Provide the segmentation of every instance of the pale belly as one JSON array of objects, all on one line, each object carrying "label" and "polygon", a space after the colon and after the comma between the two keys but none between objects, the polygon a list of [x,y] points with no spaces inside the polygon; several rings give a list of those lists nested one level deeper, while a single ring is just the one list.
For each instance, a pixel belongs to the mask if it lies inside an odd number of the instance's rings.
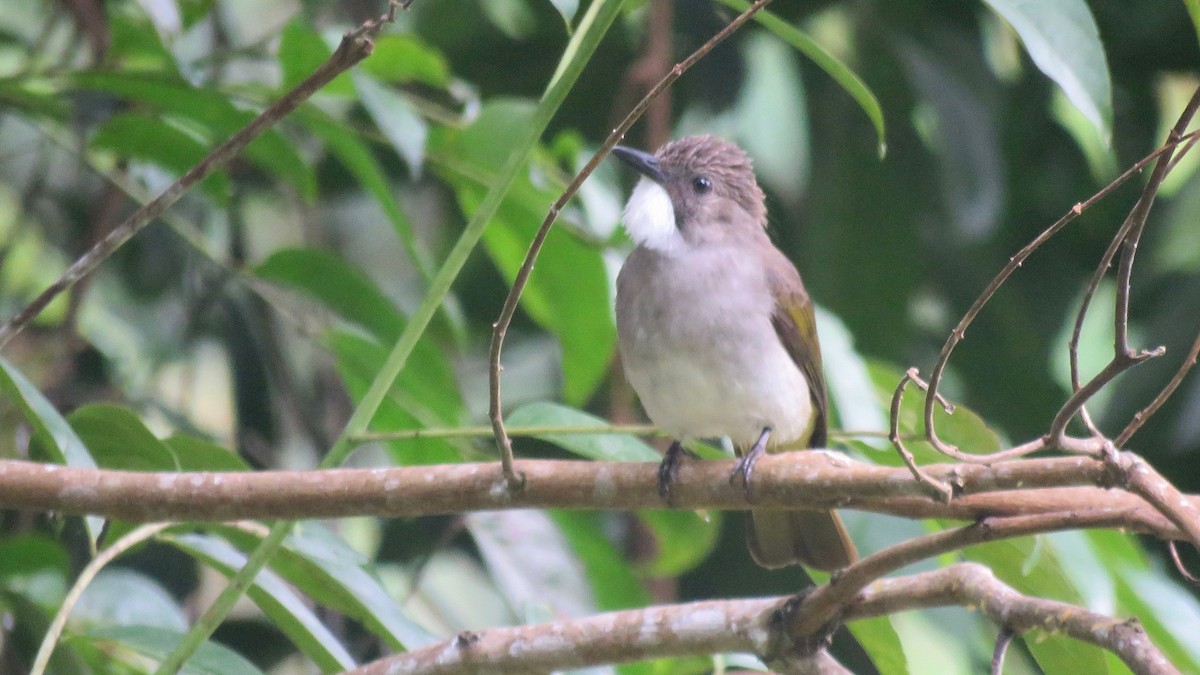
[{"label": "pale belly", "polygon": [[679,438],[729,437],[737,446],[747,447],[757,440],[764,427],[771,427],[770,446],[808,437],[814,412],[806,379],[778,339],[770,320],[769,308],[706,293],[702,286],[693,293],[671,291],[677,302],[667,304],[655,301],[657,296],[648,295],[648,287],[626,284],[622,289],[630,308],[618,326],[622,358],[626,374],[650,419],[663,430]]}]

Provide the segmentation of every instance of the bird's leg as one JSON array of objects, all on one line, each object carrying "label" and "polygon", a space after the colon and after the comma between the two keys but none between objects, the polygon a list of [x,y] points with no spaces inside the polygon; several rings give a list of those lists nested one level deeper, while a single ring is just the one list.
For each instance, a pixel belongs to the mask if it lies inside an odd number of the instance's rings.
[{"label": "bird's leg", "polygon": [[751,502],[750,485],[751,476],[755,465],[765,452],[767,441],[771,432],[771,427],[764,427],[758,439],[737,461],[729,479],[731,485],[740,474],[743,482],[743,487],[747,502]]},{"label": "bird's leg", "polygon": [[671,502],[671,486],[676,481],[679,468],[684,458],[689,457],[693,459],[699,459],[698,455],[684,447],[679,440],[673,440],[666,452],[658,470],[658,493],[670,506]]}]

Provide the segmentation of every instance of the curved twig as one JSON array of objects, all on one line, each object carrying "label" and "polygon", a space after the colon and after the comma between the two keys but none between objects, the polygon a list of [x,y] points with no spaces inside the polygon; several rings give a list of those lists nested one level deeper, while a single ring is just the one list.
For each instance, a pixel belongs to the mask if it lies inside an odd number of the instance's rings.
[{"label": "curved twig", "polygon": [[[934,409],[939,387],[951,354],[957,345],[964,339],[966,330],[987,303],[1007,280],[1025,261],[1035,251],[1093,204],[1107,196],[1119,186],[1141,171],[1145,166],[1173,148],[1179,141],[1174,141],[1157,149],[1135,164],[1087,200],[1076,204],[1066,213],[1013,255],[977,298],[952,331],[942,348],[929,380],[924,409],[926,429],[926,439],[938,450],[949,456],[956,456],[957,449],[938,438],[933,421]],[[1195,136],[1197,131],[1187,136]]]}]

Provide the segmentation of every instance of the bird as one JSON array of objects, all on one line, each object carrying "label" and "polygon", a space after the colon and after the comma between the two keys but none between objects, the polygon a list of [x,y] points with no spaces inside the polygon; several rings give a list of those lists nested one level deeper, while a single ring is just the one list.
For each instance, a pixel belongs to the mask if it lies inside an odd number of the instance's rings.
[{"label": "bird", "polygon": [[[739,457],[729,481],[741,478],[749,502],[752,468],[764,452],[778,452],[780,447],[824,447],[828,439],[828,406],[813,304],[797,270],[768,236],[766,203],[748,155],[737,145],[707,134],[672,140],[652,154],[624,146],[613,147],[613,154],[640,174],[623,213],[623,225],[635,245],[618,274],[615,306],[619,351],[625,374],[651,422],[674,438],[659,469],[659,492],[670,502],[670,485],[687,451],[681,440],[727,437]],[[750,509],[747,519],[747,543],[753,559],[764,568],[777,568],[800,563],[832,572],[855,562],[858,552],[835,511]]]}]

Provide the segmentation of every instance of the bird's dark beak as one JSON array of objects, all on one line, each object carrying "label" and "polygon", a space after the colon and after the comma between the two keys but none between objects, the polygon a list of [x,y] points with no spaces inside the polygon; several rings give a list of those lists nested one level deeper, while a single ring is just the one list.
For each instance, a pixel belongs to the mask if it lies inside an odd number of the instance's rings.
[{"label": "bird's dark beak", "polygon": [[624,146],[617,145],[612,149],[612,153],[624,162],[643,175],[660,184],[664,183],[666,177],[661,168],[658,158],[651,154]]}]

